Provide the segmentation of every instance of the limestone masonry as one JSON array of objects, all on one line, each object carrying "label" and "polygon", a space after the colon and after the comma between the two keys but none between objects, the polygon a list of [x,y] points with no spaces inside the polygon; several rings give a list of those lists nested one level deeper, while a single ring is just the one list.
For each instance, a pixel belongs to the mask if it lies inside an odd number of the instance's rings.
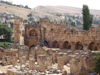
[{"label": "limestone masonry", "polygon": [[98,29],[96,32],[95,27],[92,27],[88,30],[90,31],[80,30],[75,30],[75,28],[70,28],[68,23],[64,24],[58,24],[55,22],[53,22],[49,23],[49,19],[47,18],[41,18],[39,22],[35,22],[35,24],[23,24],[23,19],[15,19],[14,24],[14,28],[15,32],[14,30],[15,36],[14,34],[15,39],[14,39],[16,43],[19,43],[27,45],[30,48],[35,46],[39,43],[38,42],[42,41],[43,45],[46,46],[51,47],[49,48],[54,48],[67,49],[75,51],[76,50],[82,50],[86,51],[88,50],[92,50],[97,51],[95,50],[100,50],[100,24],[98,25]]},{"label": "limestone masonry", "polygon": [[22,18],[18,18],[14,20],[14,41],[15,41],[8,49],[0,48],[0,75],[95,75],[93,70],[92,69],[94,68],[94,64],[93,61],[96,61],[92,58],[95,56],[95,53],[100,51],[100,23],[98,26],[98,30],[95,30],[95,27],[92,27],[88,30],[90,31],[79,30],[75,30],[75,28],[70,28],[68,23],[64,24],[58,24],[55,22],[53,22],[49,23],[49,19],[47,18],[41,18],[39,22],[35,22],[34,24],[24,24]]}]

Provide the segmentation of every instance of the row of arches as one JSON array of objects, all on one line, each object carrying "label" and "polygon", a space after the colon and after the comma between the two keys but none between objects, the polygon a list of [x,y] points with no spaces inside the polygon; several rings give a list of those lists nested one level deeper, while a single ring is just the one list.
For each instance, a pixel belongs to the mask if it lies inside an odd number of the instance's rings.
[{"label": "row of arches", "polygon": [[[81,42],[77,42],[76,44],[75,42],[75,49],[78,50],[83,50],[83,44]],[[97,47],[95,43],[93,42],[92,42],[88,45],[88,49],[91,50],[97,50]],[[71,44],[67,41],[66,40],[63,44],[63,48],[66,49],[71,49]],[[38,37],[37,31],[34,29],[32,29],[31,31],[30,29],[29,36],[32,36],[35,37],[33,36]],[[52,43],[52,47],[55,48],[59,48],[59,43],[57,41],[53,41]],[[49,45],[47,41],[45,39],[44,43],[46,47],[47,45],[49,48]]]},{"label": "row of arches", "polygon": [[[97,47],[95,43],[93,42],[91,42],[88,46],[88,50],[97,50]],[[75,45],[75,49],[78,50],[83,50],[83,44],[81,42],[77,42]],[[71,49],[71,44],[67,41],[66,40],[63,44],[63,48],[66,49]],[[53,41],[52,43],[52,47],[55,48],[59,48],[59,43],[57,41]]]},{"label": "row of arches", "polygon": [[[97,45],[93,42],[91,42],[88,46],[88,50],[97,50]],[[77,42],[75,45],[75,50],[83,50],[83,44],[81,42]],[[63,44],[63,49],[71,49],[71,44],[67,41],[66,40]],[[52,44],[52,48],[59,48],[59,43],[57,41],[53,41]],[[44,44],[44,45],[49,47],[49,45],[47,41],[45,39]],[[33,44],[30,48],[34,47],[34,46]]]}]

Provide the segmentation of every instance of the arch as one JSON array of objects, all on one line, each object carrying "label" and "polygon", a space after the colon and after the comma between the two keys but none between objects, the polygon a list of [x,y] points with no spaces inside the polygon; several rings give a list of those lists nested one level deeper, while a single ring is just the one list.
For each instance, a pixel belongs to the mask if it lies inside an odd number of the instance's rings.
[{"label": "arch", "polygon": [[49,45],[47,41],[45,39],[44,43],[44,47],[45,46],[49,47]]},{"label": "arch", "polygon": [[35,47],[35,45],[32,45],[28,48],[31,49]]},{"label": "arch", "polygon": [[67,41],[66,40],[63,44],[63,48],[66,49],[71,49],[71,46],[69,42]]},{"label": "arch", "polygon": [[75,44],[75,49],[78,50],[83,50],[83,45],[80,41]]},{"label": "arch", "polygon": [[92,50],[96,51],[97,49],[97,45],[93,42],[91,42],[88,46],[89,51],[90,50]]},{"label": "arch", "polygon": [[38,35],[35,29],[31,29],[33,30],[30,30],[29,35],[30,36],[37,36]]},{"label": "arch", "polygon": [[57,41],[53,41],[52,46],[54,48],[59,48],[59,43]]}]

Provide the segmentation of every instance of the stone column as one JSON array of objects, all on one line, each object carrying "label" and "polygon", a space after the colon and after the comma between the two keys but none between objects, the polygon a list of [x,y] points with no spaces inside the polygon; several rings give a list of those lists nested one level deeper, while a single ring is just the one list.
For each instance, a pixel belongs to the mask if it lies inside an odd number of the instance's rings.
[{"label": "stone column", "polygon": [[70,58],[69,57],[67,53],[65,53],[63,54],[64,64],[66,64]]},{"label": "stone column", "polygon": [[88,44],[84,44],[83,50],[86,51],[88,50]]},{"label": "stone column", "polygon": [[61,41],[59,41],[59,48],[62,49],[63,49],[63,42]]},{"label": "stone column", "polygon": [[39,71],[44,72],[45,72],[45,69],[46,57],[45,55],[39,55],[38,57],[39,67]]},{"label": "stone column", "polygon": [[52,49],[52,42],[50,41],[48,41],[50,49],[51,47]]},{"label": "stone column", "polygon": [[26,57],[24,55],[22,58],[22,64],[25,65],[26,65]]},{"label": "stone column", "polygon": [[13,66],[17,66],[18,65],[17,58],[16,56],[13,56],[12,61]]},{"label": "stone column", "polygon": [[53,63],[57,63],[57,56],[55,55],[57,55],[55,50],[54,52],[53,50],[52,55],[53,59]]},{"label": "stone column", "polygon": [[73,75],[79,75],[80,71],[80,64],[79,59],[76,59],[74,54],[73,56],[72,54],[70,62],[70,73]]},{"label": "stone column", "polygon": [[75,42],[71,42],[71,50],[75,51]]},{"label": "stone column", "polygon": [[85,75],[86,75],[86,71],[87,65],[86,64],[87,60],[86,62],[86,57],[85,57],[82,55],[81,54],[79,58],[80,60],[80,69],[81,67],[80,72],[81,70],[80,74]]},{"label": "stone column", "polygon": [[58,53],[57,56],[58,68],[59,69],[63,69],[64,61],[63,54],[62,53]]},{"label": "stone column", "polygon": [[100,43],[97,43],[97,50],[100,51]]},{"label": "stone column", "polygon": [[24,64],[25,65],[26,64],[25,57],[19,57],[20,65],[20,70],[22,70],[22,65]]},{"label": "stone column", "polygon": [[29,59],[29,68],[30,70],[34,70],[35,68],[35,59]]},{"label": "stone column", "polygon": [[11,57],[10,56],[6,56],[7,60],[7,64],[10,65],[11,63]]},{"label": "stone column", "polygon": [[34,59],[34,57],[31,53],[31,55],[29,55],[29,59]]},{"label": "stone column", "polygon": [[53,56],[49,55],[47,57],[47,64],[45,65],[49,66],[52,66],[52,57]]}]

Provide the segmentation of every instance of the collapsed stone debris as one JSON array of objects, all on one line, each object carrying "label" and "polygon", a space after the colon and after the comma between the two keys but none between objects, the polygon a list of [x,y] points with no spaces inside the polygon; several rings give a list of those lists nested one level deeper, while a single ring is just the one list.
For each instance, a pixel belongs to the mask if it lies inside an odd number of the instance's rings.
[{"label": "collapsed stone debris", "polygon": [[[11,65],[13,66],[9,68],[11,69],[7,69],[7,75],[27,75],[25,74],[29,75],[33,75],[31,74],[38,75],[36,74],[43,75],[57,74],[60,75],[69,75],[66,68],[70,68],[70,74],[75,75],[89,75],[89,73],[93,72],[92,67],[93,69],[94,65],[92,61],[94,60],[93,57],[95,54],[95,52],[89,51],[84,51],[76,50],[78,51],[67,50],[66,52],[62,49],[58,50],[55,48],[48,48],[44,46],[44,47],[37,46],[33,48],[32,47],[31,51],[27,50],[23,50],[23,49],[20,51],[19,52],[23,52],[22,53],[18,53],[18,49],[10,49],[9,51],[13,56],[10,55],[6,56],[7,54],[5,50],[4,51],[5,57],[4,55],[2,59],[2,63],[4,66]],[[28,53],[29,56],[24,55],[24,53]],[[34,50],[35,52],[37,54],[34,54]],[[53,65],[57,65],[58,66],[53,66]],[[14,52],[15,51],[17,52]],[[56,60],[53,60],[54,59]]]}]

